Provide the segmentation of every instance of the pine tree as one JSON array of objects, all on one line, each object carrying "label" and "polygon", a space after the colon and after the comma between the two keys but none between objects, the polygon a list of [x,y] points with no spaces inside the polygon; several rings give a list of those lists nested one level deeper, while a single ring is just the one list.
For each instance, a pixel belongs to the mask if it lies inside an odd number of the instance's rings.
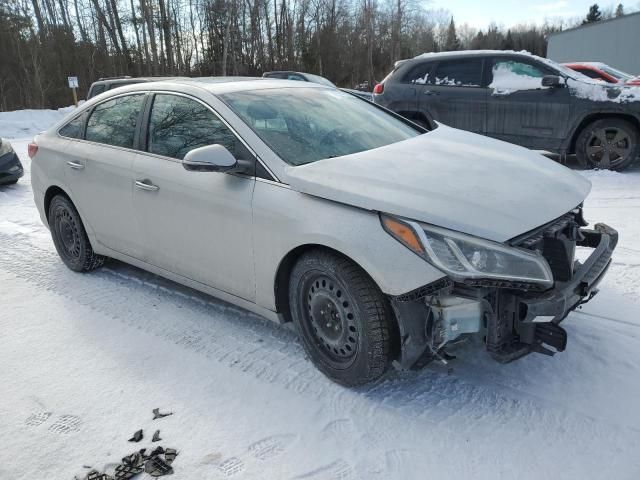
[{"label": "pine tree", "polygon": [[593,4],[593,5],[589,7],[589,11],[585,19],[582,23],[584,24],[593,23],[601,20],[602,14],[601,12],[598,4]]},{"label": "pine tree", "polygon": [[620,17],[624,15],[624,7],[620,2],[617,7],[615,11],[615,17]]},{"label": "pine tree", "polygon": [[452,16],[447,32],[444,51],[455,51],[461,49],[461,43],[457,35],[456,31],[455,22]]},{"label": "pine tree", "polygon": [[511,32],[511,30],[508,30],[505,38],[503,42],[502,49],[505,50],[513,50],[514,48],[514,43],[513,38]]}]

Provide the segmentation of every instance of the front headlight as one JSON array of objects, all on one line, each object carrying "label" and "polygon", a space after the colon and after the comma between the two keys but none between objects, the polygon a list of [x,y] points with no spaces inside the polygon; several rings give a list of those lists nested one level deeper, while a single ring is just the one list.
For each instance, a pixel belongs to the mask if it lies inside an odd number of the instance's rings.
[{"label": "front headlight", "polygon": [[0,139],[0,157],[12,151],[13,150],[11,144],[6,140]]},{"label": "front headlight", "polygon": [[421,225],[415,222],[400,219],[381,214],[382,226],[390,235],[433,265],[457,280],[474,279],[495,279],[539,284],[549,287],[553,285],[553,275],[547,262],[542,256],[532,252],[434,226]]}]

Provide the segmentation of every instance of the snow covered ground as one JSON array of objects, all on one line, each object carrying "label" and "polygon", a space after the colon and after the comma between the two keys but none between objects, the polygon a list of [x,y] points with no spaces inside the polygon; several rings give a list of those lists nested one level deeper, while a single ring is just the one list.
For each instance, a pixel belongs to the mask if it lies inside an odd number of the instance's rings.
[{"label": "snow covered ground", "polygon": [[[600,479],[637,480],[640,476],[640,262],[640,171],[625,173],[587,172],[594,189],[585,206],[589,221],[603,221],[619,229],[621,236],[613,265],[597,298],[563,322],[569,333],[569,349],[553,358],[533,355],[510,365],[497,365],[476,345],[461,346],[450,370],[436,364],[420,372],[390,373],[378,384],[353,391],[330,383],[308,362],[293,332],[216,300],[121,263],[111,262],[95,273],[83,275],[70,272],[57,257],[47,230],[40,222],[33,201],[29,179],[28,136],[59,114],[45,112],[12,121],[13,143],[27,169],[19,184],[0,189],[0,480],[83,477],[91,466],[100,469],[141,447],[151,447],[151,433],[160,428],[163,446],[178,448],[174,479],[310,479],[314,480],[477,479]],[[152,408],[173,411],[175,415],[152,422]],[[126,442],[141,427],[146,437],[139,445]],[[0,135],[9,136],[4,129],[9,119],[0,113]]]}]

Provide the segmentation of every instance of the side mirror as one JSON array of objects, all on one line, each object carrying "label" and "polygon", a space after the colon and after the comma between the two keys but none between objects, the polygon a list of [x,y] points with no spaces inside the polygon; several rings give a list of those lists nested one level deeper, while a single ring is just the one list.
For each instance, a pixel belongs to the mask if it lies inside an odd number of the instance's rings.
[{"label": "side mirror", "polygon": [[542,79],[542,86],[545,87],[550,87],[555,88],[564,86],[564,83],[563,78],[557,75],[545,75]]},{"label": "side mirror", "polygon": [[237,171],[239,167],[239,163],[229,151],[223,146],[219,144],[215,144],[194,149],[188,152],[183,159],[182,164],[185,169],[190,171],[213,172],[230,172]]}]

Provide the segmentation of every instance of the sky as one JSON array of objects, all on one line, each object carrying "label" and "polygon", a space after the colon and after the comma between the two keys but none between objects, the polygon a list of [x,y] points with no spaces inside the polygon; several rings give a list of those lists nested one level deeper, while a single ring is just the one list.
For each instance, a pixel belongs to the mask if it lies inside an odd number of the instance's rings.
[{"label": "sky", "polygon": [[[597,2],[597,0],[493,0],[486,1],[472,0],[429,0],[426,5],[431,9],[445,9],[452,13],[457,24],[467,23],[478,28],[484,28],[492,22],[507,27],[524,23],[542,23],[545,18],[564,17],[564,18],[585,17],[590,5]],[[640,6],[640,2],[635,1],[616,1],[598,2],[601,8],[612,6],[622,3],[627,11],[636,11]]]}]

